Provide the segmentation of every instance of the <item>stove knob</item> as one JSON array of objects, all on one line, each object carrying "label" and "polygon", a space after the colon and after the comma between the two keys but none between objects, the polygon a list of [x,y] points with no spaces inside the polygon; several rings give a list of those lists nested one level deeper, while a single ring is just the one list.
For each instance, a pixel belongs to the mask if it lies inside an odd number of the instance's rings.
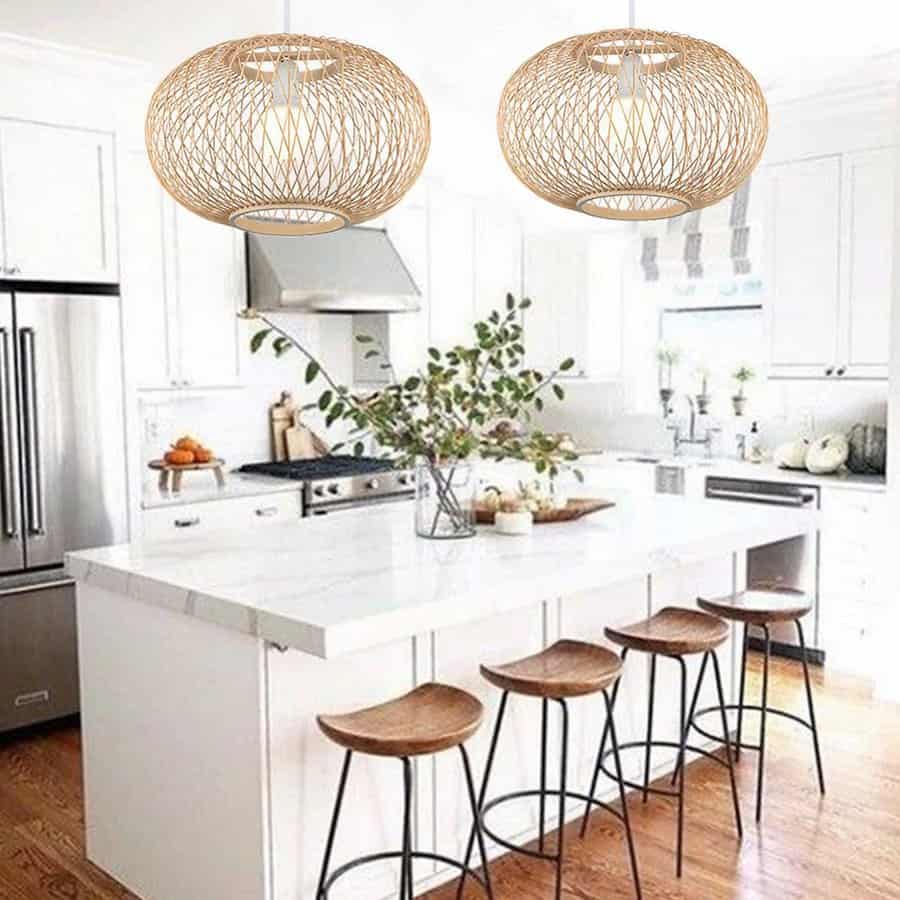
[{"label": "stove knob", "polygon": [[331,495],[336,496],[341,493],[341,486],[337,483],[333,483],[328,486],[328,491]]},{"label": "stove knob", "polygon": [[377,478],[372,478],[366,482],[366,488],[370,490],[377,490],[380,484]]},{"label": "stove knob", "polygon": [[410,484],[410,479],[409,475],[405,473],[398,474],[398,483],[404,486]]},{"label": "stove knob", "polygon": [[313,488],[313,492],[314,496],[319,497],[323,497],[325,493],[325,489],[323,485],[318,485]]}]

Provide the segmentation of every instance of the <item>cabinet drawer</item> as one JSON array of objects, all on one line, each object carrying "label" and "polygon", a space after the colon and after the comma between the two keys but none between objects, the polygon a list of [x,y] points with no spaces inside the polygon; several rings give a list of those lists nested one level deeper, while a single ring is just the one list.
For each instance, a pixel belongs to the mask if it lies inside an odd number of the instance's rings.
[{"label": "cabinet drawer", "polygon": [[265,495],[172,506],[143,511],[143,534],[145,539],[154,540],[205,534],[217,531],[257,526],[266,523],[295,520],[301,516],[301,494],[299,490]]},{"label": "cabinet drawer", "polygon": [[20,589],[0,594],[0,732],[77,713],[79,702],[74,584],[61,585]]}]

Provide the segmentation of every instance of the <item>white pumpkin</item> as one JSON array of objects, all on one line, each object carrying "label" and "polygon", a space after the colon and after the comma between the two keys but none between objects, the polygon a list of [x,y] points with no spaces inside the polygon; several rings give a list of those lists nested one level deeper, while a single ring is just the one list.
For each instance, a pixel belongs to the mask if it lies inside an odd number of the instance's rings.
[{"label": "white pumpkin", "polygon": [[809,443],[808,439],[802,438],[779,445],[773,453],[773,462],[780,468],[797,470],[806,468],[806,459]]},{"label": "white pumpkin", "polygon": [[849,454],[849,443],[846,435],[839,433],[832,433],[811,443],[806,455],[806,468],[813,474],[831,474],[837,472],[847,461]]}]

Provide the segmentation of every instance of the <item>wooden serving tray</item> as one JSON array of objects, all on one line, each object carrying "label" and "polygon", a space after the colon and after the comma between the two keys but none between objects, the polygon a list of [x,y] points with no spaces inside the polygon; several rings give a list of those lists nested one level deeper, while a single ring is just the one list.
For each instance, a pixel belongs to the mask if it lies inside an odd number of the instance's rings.
[{"label": "wooden serving tray", "polygon": [[[551,510],[534,513],[534,524],[544,524],[571,521],[601,510],[607,509],[615,506],[613,501],[602,499],[580,498],[573,498],[568,500],[566,506]],[[478,524],[494,524],[495,518],[495,511],[476,507],[476,520]]]},{"label": "wooden serving tray", "polygon": [[165,492],[169,490],[169,478],[171,472],[172,486],[172,491],[177,493],[181,490],[182,472],[196,470],[213,470],[217,485],[221,488],[225,484],[223,471],[224,459],[214,459],[206,463],[192,463],[180,465],[171,464],[161,459],[150,461],[148,465],[150,469],[159,471],[159,489]]}]

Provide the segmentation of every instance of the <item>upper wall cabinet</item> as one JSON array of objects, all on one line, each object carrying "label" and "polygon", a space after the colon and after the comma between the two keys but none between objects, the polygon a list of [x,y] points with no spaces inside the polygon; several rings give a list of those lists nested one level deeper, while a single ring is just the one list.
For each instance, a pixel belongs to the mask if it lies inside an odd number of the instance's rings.
[{"label": "upper wall cabinet", "polygon": [[524,321],[527,361],[530,366],[549,371],[567,357],[574,357],[576,365],[569,375],[586,376],[587,328],[587,300],[589,263],[587,241],[579,235],[564,233],[526,235],[524,239],[524,294],[534,302],[526,312]]},{"label": "upper wall cabinet", "polygon": [[846,273],[839,333],[841,338],[839,362],[850,376],[886,377],[889,359],[889,326],[891,311],[894,245],[894,173],[896,152],[892,147],[850,154],[844,157],[845,225],[844,230],[842,266]]},{"label": "upper wall cabinet", "polygon": [[234,386],[239,383],[242,351],[237,313],[246,300],[243,233],[205,220],[176,205],[160,187],[143,152],[127,153],[122,165],[123,198],[122,217],[123,252],[122,283],[132,382],[140,389],[202,389]]},{"label": "upper wall cabinet", "polygon": [[878,149],[790,162],[768,167],[763,176],[766,192],[766,251],[772,376],[794,378],[880,378],[886,376],[892,275],[894,150]]},{"label": "upper wall cabinet", "polygon": [[2,275],[21,279],[86,282],[116,282],[119,277],[112,135],[103,132],[0,119],[0,193],[2,257]]}]

